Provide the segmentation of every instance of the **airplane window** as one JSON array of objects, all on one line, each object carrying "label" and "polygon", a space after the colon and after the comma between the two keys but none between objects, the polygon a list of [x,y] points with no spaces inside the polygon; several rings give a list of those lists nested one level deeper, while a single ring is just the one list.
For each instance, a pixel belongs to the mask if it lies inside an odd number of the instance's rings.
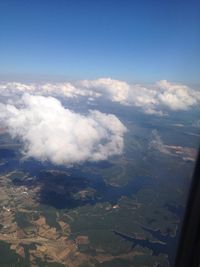
[{"label": "airplane window", "polygon": [[157,1],[153,0],[115,1],[69,0],[49,1],[1,0],[0,5],[0,154],[0,267],[14,266],[89,267],[173,267],[174,264],[190,187],[200,142],[200,114],[199,45],[200,2],[196,1]]}]

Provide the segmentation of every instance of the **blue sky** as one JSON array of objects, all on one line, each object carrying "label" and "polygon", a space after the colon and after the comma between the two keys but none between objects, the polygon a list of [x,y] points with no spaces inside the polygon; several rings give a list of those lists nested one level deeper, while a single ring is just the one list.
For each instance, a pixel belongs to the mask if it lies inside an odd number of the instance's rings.
[{"label": "blue sky", "polygon": [[200,1],[160,0],[120,0],[37,0],[1,0],[0,5],[0,80],[38,80],[91,79],[101,77],[108,77],[125,80],[132,82],[152,82],[156,80],[165,79],[172,81],[199,84],[200,56]]}]

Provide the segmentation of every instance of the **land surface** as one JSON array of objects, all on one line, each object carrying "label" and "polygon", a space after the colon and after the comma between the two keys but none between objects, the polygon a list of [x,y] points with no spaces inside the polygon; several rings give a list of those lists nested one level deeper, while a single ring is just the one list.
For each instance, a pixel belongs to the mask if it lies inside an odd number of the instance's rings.
[{"label": "land surface", "polygon": [[8,136],[3,128],[0,132],[0,253],[5,256],[0,258],[0,266],[53,266],[84,267],[88,266],[107,267],[140,267],[144,266],[157,267],[168,267],[173,265],[180,226],[186,201],[187,192],[191,179],[191,175],[197,151],[195,141],[199,137],[194,129],[193,133],[197,135],[192,141],[186,137],[191,135],[192,129],[174,124],[161,126],[158,133],[162,136],[162,142],[154,138],[156,133],[150,134],[161,123],[156,121],[148,122],[133,127],[127,119],[128,132],[125,141],[125,150],[123,156],[111,158],[107,161],[71,166],[54,166],[46,162],[42,163],[30,159],[25,161],[20,157],[20,144]]}]

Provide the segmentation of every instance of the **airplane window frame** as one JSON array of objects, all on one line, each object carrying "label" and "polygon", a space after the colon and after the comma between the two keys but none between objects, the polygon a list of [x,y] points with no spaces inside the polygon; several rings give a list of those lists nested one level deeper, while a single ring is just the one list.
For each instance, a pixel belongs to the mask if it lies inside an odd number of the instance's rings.
[{"label": "airplane window frame", "polygon": [[196,161],[192,180],[190,188],[188,197],[187,204],[181,229],[181,233],[177,250],[176,258],[175,263],[175,267],[195,267],[200,266],[200,150],[199,148],[198,156]]}]

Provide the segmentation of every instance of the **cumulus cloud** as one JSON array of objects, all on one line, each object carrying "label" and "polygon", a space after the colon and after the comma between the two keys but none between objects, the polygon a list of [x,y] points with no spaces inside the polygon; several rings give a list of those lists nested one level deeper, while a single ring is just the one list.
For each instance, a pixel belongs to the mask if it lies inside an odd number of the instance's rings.
[{"label": "cumulus cloud", "polygon": [[95,98],[99,96],[97,92],[89,90],[83,89],[85,90],[82,90],[76,87],[71,83],[70,82],[56,83],[41,83],[43,84],[29,83],[29,84],[14,82],[11,82],[7,83],[1,83],[0,86],[0,95],[3,96],[7,96],[11,97],[15,95],[15,94],[20,95],[21,95],[26,92],[37,95],[41,95],[60,96],[70,98],[74,98],[82,96],[92,97],[96,97]]},{"label": "cumulus cloud", "polygon": [[82,88],[89,90],[97,91],[99,94],[99,96],[105,96],[112,101],[117,102],[121,102],[119,103],[125,104],[127,100],[130,88],[130,86],[125,82],[108,78],[99,78],[101,79],[93,80],[84,80],[79,82],[78,85]]},{"label": "cumulus cloud", "polygon": [[166,108],[170,110],[176,111],[181,110],[186,110],[193,106],[200,104],[200,92],[192,89],[185,85],[179,84],[171,83],[165,80],[159,81],[155,83],[157,84],[144,86],[140,84],[129,84],[125,82],[106,78],[102,79],[92,80],[85,80],[80,82],[80,85],[84,88],[95,90],[102,94],[105,97],[109,99],[114,102],[118,102],[125,105],[134,106],[141,108],[144,112],[148,114],[152,114],[163,115],[164,113],[163,109]]},{"label": "cumulus cloud", "polygon": [[163,115],[169,110],[176,111],[189,109],[200,104],[200,92],[182,84],[171,83],[165,80],[159,81],[152,85],[130,84],[126,82],[107,78],[101,78],[94,80],[84,80],[71,83],[70,82],[60,83],[29,84],[11,83],[0,84],[0,96],[4,95],[8,96],[15,93],[20,94],[27,92],[38,95],[48,95],[57,97],[58,96],[69,98],[75,98],[86,97],[91,102],[100,97],[122,105],[133,106],[137,107],[145,113],[150,114]]},{"label": "cumulus cloud", "polygon": [[173,110],[187,110],[189,107],[200,104],[200,92],[192,90],[192,89],[185,85],[171,83],[165,80],[164,80],[157,82],[157,84],[159,89],[158,98],[161,102],[162,103],[168,107]]},{"label": "cumulus cloud", "polygon": [[16,105],[12,104],[0,104],[0,122],[8,131],[13,138],[19,138],[23,144],[23,153],[25,158],[32,157],[38,160],[43,161],[48,160],[55,164],[72,164],[87,161],[95,161],[107,159],[109,156],[120,155],[123,151],[123,136],[126,131],[126,128],[115,115],[102,113],[95,110],[89,111],[87,115],[81,115],[63,107],[59,100],[53,97],[24,94],[22,97],[21,102]]}]

